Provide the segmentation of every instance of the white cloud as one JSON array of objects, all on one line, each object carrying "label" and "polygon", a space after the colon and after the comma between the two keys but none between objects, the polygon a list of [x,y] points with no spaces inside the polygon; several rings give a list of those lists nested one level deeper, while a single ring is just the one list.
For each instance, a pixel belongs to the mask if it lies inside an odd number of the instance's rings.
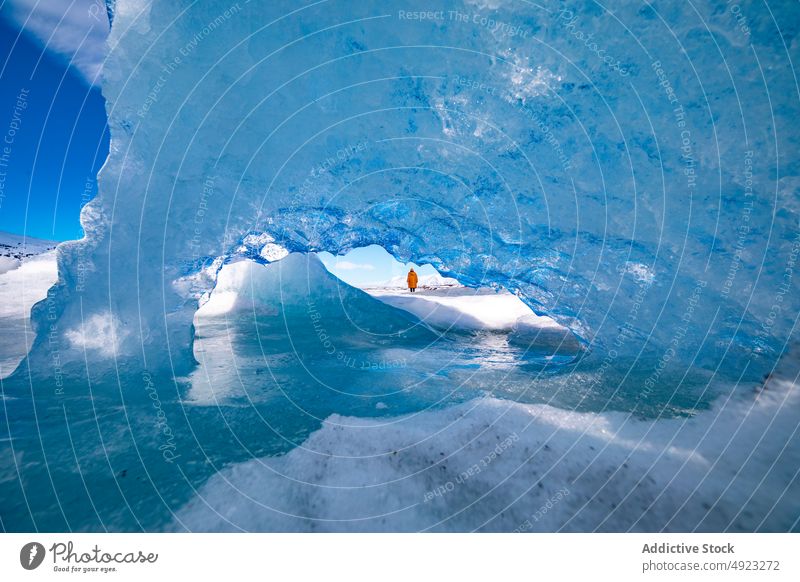
[{"label": "white cloud", "polygon": [[97,85],[100,81],[99,75],[107,51],[105,42],[109,31],[109,25],[104,0],[6,0],[2,8],[3,12],[21,29],[32,36],[50,52],[67,61],[89,85]]},{"label": "white cloud", "polygon": [[374,265],[369,264],[365,263],[356,263],[349,261],[338,261],[334,264],[334,268],[341,270],[346,270],[350,271],[359,270],[365,270],[370,271],[375,269]]}]

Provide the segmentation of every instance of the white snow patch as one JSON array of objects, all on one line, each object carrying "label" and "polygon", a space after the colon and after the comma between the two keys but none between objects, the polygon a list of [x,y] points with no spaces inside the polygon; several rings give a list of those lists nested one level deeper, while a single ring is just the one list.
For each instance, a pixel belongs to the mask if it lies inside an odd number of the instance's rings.
[{"label": "white snow patch", "polygon": [[50,251],[40,255],[30,256],[18,263],[18,267],[0,274],[0,341],[0,379],[9,376],[27,354],[34,339],[34,333],[30,325],[30,311],[34,304],[47,296],[48,289],[56,282],[58,277],[57,270],[56,251]]},{"label": "white snow patch", "polygon": [[249,260],[244,260],[224,265],[218,272],[216,285],[196,313],[196,317],[213,317],[223,315],[241,307],[245,307],[251,310],[258,304],[252,298],[270,290],[263,288],[270,283],[263,276],[263,265]]},{"label": "white snow patch", "polygon": [[261,233],[259,234],[251,234],[246,236],[242,241],[244,245],[251,246],[259,246],[263,245],[267,243],[274,242],[274,238],[270,235],[266,233]]},{"label": "white snow patch", "polygon": [[97,352],[101,357],[112,357],[116,355],[127,333],[124,329],[110,312],[93,314],[77,328],[69,330],[65,333],[65,337],[70,341],[71,347]]},{"label": "white snow patch", "polygon": [[412,313],[429,325],[437,328],[448,329],[452,328],[478,330],[511,331],[520,318],[526,318],[527,325],[542,328],[562,328],[559,324],[549,317],[537,315],[515,295],[505,291],[497,291],[486,288],[478,289],[463,287],[436,289],[419,289],[414,293],[392,289],[370,288],[364,289],[372,296],[388,304]]},{"label": "white snow patch", "polygon": [[21,261],[12,257],[4,256],[0,256],[0,275],[7,273],[7,272],[15,269],[21,265]]},{"label": "white snow patch", "polygon": [[[439,287],[462,287],[456,279],[443,276],[437,273],[426,274],[418,274],[418,287],[423,288],[430,287],[434,288]],[[394,277],[382,283],[368,286],[368,288],[381,289],[407,289],[407,274],[403,274]]]},{"label": "white snow patch", "polygon": [[260,250],[260,256],[268,261],[272,262],[277,261],[289,255],[289,251],[280,245],[273,243],[268,243]]},{"label": "white snow patch", "polygon": [[622,270],[627,273],[633,276],[639,283],[652,284],[655,279],[655,273],[648,266],[641,263],[631,262],[626,262]]}]

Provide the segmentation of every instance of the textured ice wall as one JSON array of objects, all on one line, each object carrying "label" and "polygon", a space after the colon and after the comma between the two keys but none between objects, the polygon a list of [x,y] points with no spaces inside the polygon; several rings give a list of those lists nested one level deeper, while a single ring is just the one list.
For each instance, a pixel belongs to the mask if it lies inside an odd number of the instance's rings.
[{"label": "textured ice wall", "polygon": [[[100,176],[100,195],[82,214],[87,239],[61,248],[61,284],[39,308],[41,365],[52,366],[53,349],[65,369],[74,361],[131,358],[153,368],[173,359],[178,368],[190,366],[191,322],[197,295],[213,283],[213,277],[196,277],[192,294],[174,282],[239,249],[247,233],[269,233],[273,250],[341,252],[372,243],[381,244],[401,260],[424,261],[467,284],[498,284],[519,292],[537,310],[551,315],[594,343],[592,353],[607,365],[645,353],[644,374],[689,361],[737,373],[754,354],[750,371],[772,362],[797,314],[798,191],[798,83],[791,61],[797,59],[798,6],[787,3],[742,6],[737,14],[724,2],[591,3],[352,1],[289,2],[117,0],[104,83],[112,137],[110,156]],[[92,321],[90,341],[80,342],[82,321]]]}]

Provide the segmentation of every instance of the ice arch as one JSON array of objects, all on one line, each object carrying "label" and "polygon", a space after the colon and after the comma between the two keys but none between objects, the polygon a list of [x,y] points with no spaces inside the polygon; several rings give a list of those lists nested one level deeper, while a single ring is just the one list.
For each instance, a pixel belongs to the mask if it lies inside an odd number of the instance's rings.
[{"label": "ice arch", "polygon": [[767,368],[779,353],[797,314],[797,279],[792,274],[798,251],[797,81],[791,65],[797,54],[796,17],[776,22],[769,10],[753,7],[744,30],[723,1],[690,7],[682,2],[573,4],[465,0],[461,2],[287,2],[116,0],[103,86],[112,134],[111,152],[100,177],[100,194],[81,216],[87,238],[60,247],[60,284],[38,308],[39,339],[31,360],[50,370],[55,352],[61,369],[81,365],[87,352],[96,370],[121,361],[180,370],[191,366],[191,323],[197,295],[214,283],[204,270],[253,239],[286,251],[343,251],[379,243],[401,260],[424,261],[467,284],[497,284],[518,292],[539,311],[553,316],[591,343],[593,356],[612,365],[697,364],[732,371]]}]

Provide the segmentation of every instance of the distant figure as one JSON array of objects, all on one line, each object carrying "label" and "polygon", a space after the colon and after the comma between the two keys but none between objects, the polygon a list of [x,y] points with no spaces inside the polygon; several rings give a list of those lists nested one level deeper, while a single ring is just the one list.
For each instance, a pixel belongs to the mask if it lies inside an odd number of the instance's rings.
[{"label": "distant figure", "polygon": [[407,282],[410,292],[415,292],[417,285],[418,281],[418,277],[416,273],[412,267],[407,276]]}]

